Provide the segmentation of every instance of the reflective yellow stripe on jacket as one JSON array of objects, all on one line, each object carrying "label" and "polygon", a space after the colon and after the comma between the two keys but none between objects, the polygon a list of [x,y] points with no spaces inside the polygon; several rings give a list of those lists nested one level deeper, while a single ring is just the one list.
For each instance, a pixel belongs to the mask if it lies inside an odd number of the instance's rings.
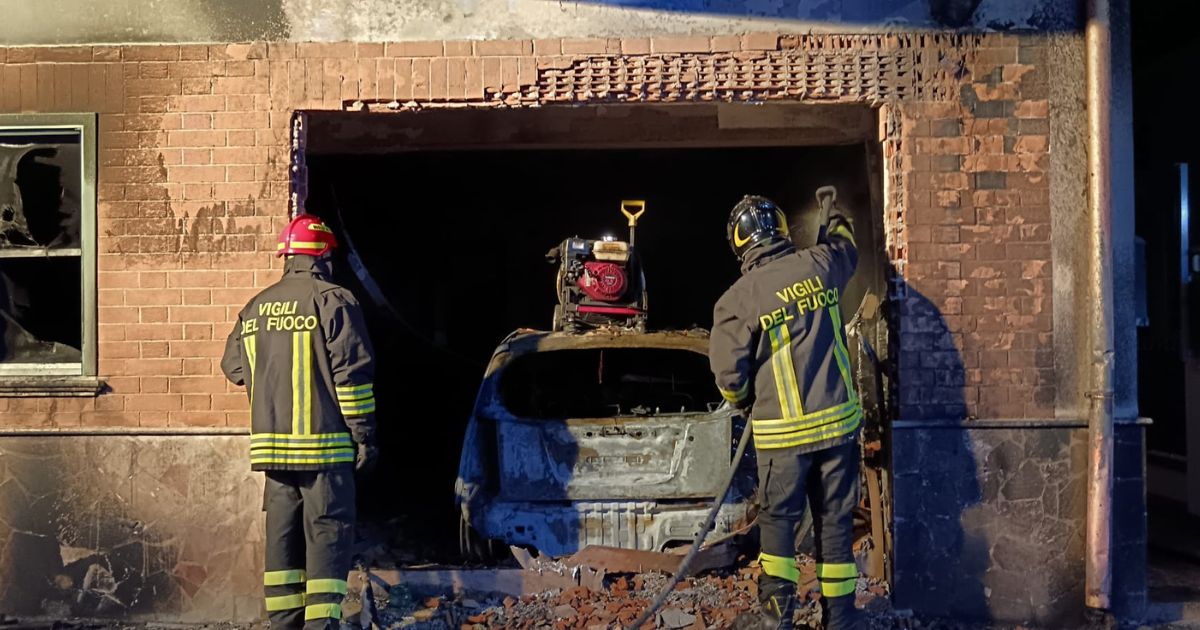
[{"label": "reflective yellow stripe on jacket", "polygon": [[353,416],[369,414],[375,412],[375,398],[373,392],[373,385],[368,383],[354,386],[337,386],[336,391],[339,406],[344,416]]},{"label": "reflective yellow stripe on jacket", "polygon": [[349,433],[334,433],[301,435],[260,433],[251,435],[251,464],[332,464],[353,462],[355,458],[355,446]]}]

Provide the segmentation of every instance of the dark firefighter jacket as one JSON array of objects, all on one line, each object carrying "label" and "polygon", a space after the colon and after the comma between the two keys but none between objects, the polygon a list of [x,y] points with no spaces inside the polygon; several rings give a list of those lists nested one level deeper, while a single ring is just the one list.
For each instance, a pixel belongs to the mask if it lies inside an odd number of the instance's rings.
[{"label": "dark firefighter jacket", "polygon": [[742,408],[753,407],[750,414],[756,446],[761,449],[797,447],[806,452],[821,450],[852,439],[862,420],[861,404],[852,380],[839,300],[856,267],[857,254],[850,222],[835,210],[814,247],[798,250],[788,241],[751,250],[743,264],[741,277],[716,303],[710,345],[710,362],[722,395],[729,403]]},{"label": "dark firefighter jacket", "polygon": [[253,470],[323,470],[353,466],[356,453],[355,443],[373,440],[375,406],[372,350],[359,304],[349,290],[329,282],[327,263],[309,256],[295,256],[287,261],[283,278],[247,303],[227,341],[221,368],[232,383],[246,385],[251,407],[251,465]]}]

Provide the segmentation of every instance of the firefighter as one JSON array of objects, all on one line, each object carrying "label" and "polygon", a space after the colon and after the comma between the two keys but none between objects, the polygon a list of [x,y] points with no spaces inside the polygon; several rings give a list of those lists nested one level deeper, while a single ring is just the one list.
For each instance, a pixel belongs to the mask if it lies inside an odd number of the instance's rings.
[{"label": "firefighter", "polygon": [[221,368],[232,383],[246,386],[251,405],[251,468],[265,473],[266,549],[264,585],[271,628],[338,629],[354,539],[355,505],[355,471],[369,470],[376,460],[372,349],[359,305],[350,291],[331,282],[330,255],[337,243],[329,227],[312,215],[300,215],[290,222],[280,236],[277,255],[286,257],[283,277],[247,303],[227,341]]},{"label": "firefighter", "polygon": [[790,238],[785,215],[770,199],[746,195],[731,211],[726,236],[741,265],[742,277],[716,302],[709,360],[723,398],[750,418],[757,453],[761,510],[758,517],[761,545],[760,611],[738,621],[742,628],[792,628],[797,593],[796,532],[807,505],[812,508],[817,546],[816,556],[824,627],[828,630],[858,628],[862,621],[854,605],[857,570],[852,551],[852,510],[858,501],[859,449],[857,435],[863,414],[852,379],[839,300],[858,263],[851,222],[832,203],[824,203],[815,247],[797,249]]}]

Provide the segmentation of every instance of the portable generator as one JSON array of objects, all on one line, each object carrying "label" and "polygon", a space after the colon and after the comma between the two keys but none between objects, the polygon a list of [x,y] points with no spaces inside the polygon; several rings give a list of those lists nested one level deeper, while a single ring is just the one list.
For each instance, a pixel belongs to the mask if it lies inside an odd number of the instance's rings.
[{"label": "portable generator", "polygon": [[647,311],[645,280],[635,247],[636,226],[639,218],[645,211],[645,200],[621,201],[621,211],[627,218],[630,231],[627,243],[608,236],[597,241],[572,236],[546,254],[548,262],[558,266],[556,285],[558,296],[553,325],[553,331],[576,332],[606,326],[628,328],[641,332],[645,330]]}]

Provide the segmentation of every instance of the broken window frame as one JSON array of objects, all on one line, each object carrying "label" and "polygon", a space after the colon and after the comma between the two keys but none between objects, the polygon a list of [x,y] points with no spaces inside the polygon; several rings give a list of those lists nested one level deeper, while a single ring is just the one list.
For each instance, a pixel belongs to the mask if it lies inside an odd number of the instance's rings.
[{"label": "broken window frame", "polygon": [[77,363],[0,363],[0,395],[96,395],[100,389],[97,379],[96,197],[97,115],[93,113],[0,114],[0,134],[29,136],[78,135],[80,142],[80,242],[78,248],[38,249],[0,251],[0,258],[76,257],[80,263],[80,326],[81,360]]}]

